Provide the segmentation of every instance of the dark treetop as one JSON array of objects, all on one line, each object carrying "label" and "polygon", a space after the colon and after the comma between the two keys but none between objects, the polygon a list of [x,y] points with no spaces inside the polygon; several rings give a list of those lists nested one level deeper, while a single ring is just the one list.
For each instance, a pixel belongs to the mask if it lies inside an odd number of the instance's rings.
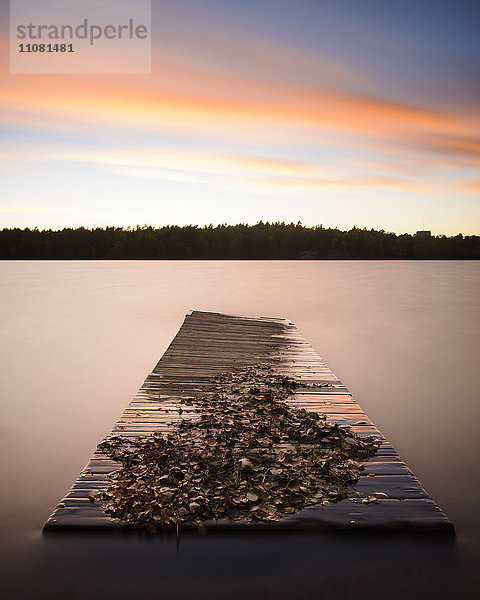
[{"label": "dark treetop", "polygon": [[75,229],[64,229],[59,231],[31,229],[3,229],[0,233],[0,259],[7,259],[355,259],[480,259],[480,236],[463,236],[459,234],[453,237],[388,233],[381,231],[354,228],[348,231],[320,227],[305,227],[301,223],[293,224],[260,222],[255,225],[179,226],[120,228],[113,227],[88,229],[82,227]]}]

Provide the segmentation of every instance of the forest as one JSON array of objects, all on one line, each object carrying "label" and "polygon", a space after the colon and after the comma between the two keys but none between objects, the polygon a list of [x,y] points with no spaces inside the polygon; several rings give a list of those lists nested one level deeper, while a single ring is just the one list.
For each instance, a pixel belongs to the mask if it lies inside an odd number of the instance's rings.
[{"label": "forest", "polygon": [[300,223],[260,222],[254,225],[240,224],[235,225],[183,226],[166,226],[155,228],[150,226],[91,228],[65,228],[61,230],[47,230],[11,228],[0,230],[0,259],[53,259],[58,260],[93,259],[328,259],[480,259],[480,236],[464,236],[460,234],[449,237],[442,235],[433,236],[389,233],[382,230],[353,228],[347,231],[321,226],[307,227]]}]

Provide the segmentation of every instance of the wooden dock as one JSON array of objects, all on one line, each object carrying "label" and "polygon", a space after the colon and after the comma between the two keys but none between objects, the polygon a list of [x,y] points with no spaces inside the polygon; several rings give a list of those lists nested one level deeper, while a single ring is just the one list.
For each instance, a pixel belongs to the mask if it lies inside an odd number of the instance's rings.
[{"label": "wooden dock", "polygon": [[[193,311],[188,315],[173,341],[146,380],[109,435],[136,436],[171,431],[173,423],[179,420],[179,408],[183,418],[199,418],[196,413],[190,413],[181,400],[201,392],[211,377],[221,372],[229,371],[260,363],[272,365],[276,371],[302,382],[325,384],[317,387],[298,388],[288,401],[291,405],[325,414],[327,421],[349,426],[360,435],[372,435],[382,440],[378,454],[368,462],[357,484],[349,490],[348,499],[325,506],[308,507],[275,523],[230,521],[222,520],[208,522],[208,528],[238,529],[361,530],[397,530],[454,532],[453,525],[430,497],[410,470],[353,399],[351,394],[332,372],[290,321],[284,319],[239,317],[207,312]],[[95,529],[116,529],[114,523],[98,503],[91,503],[88,495],[108,486],[108,475],[120,467],[97,450],[72,487],[45,524],[44,530]],[[373,494],[382,496],[378,502],[362,503],[362,499]]]}]

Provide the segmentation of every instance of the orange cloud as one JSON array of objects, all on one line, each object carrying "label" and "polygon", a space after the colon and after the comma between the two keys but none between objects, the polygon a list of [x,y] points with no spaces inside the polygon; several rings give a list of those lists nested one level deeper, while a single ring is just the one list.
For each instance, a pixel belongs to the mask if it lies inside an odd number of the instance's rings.
[{"label": "orange cloud", "polygon": [[250,170],[274,173],[291,174],[304,174],[309,172],[317,166],[310,162],[300,161],[296,160],[278,159],[263,157],[234,156],[232,157],[226,157],[226,161],[231,161],[233,166]]},{"label": "orange cloud", "polygon": [[461,186],[461,189],[466,191],[476,193],[480,193],[480,181],[473,181],[466,183]]},{"label": "orange cloud", "polygon": [[[336,132],[365,134],[377,137],[401,137],[418,132],[459,134],[466,126],[453,115],[430,109],[354,91],[345,91],[345,84],[358,87],[371,76],[349,64],[343,64],[331,57],[311,56],[294,49],[252,40],[248,43],[231,40],[198,34],[191,44],[199,46],[198,56],[185,49],[183,59],[178,44],[157,50],[153,76],[92,76],[2,75],[0,94],[0,106],[9,112],[10,121],[41,127],[43,121],[66,121],[62,125],[68,128],[75,122],[155,130],[166,127],[189,131],[201,129],[212,134],[255,135],[259,125],[270,129],[287,127],[318,128]],[[5,36],[0,45],[8,52]]]},{"label": "orange cloud", "polygon": [[329,190],[337,188],[368,187],[385,187],[399,190],[414,191],[425,191],[423,187],[415,183],[401,179],[391,178],[327,179],[319,178],[295,178],[271,178],[255,179],[257,183],[288,188],[293,188],[315,190]]},{"label": "orange cloud", "polygon": [[425,134],[418,137],[418,143],[427,149],[436,153],[445,154],[469,158],[476,158],[480,159],[480,137],[476,137],[455,135],[444,135],[438,134]]},{"label": "orange cloud", "polygon": [[93,122],[114,123],[130,127],[145,127],[156,128],[162,125],[174,125],[189,128],[197,121],[215,130],[226,122],[234,126],[236,121],[242,129],[247,121],[255,128],[253,121],[271,125],[288,123],[382,136],[400,132],[407,128],[414,130],[454,131],[458,124],[455,118],[435,111],[357,94],[348,94],[325,90],[311,91],[296,87],[263,84],[262,90],[257,83],[253,92],[246,98],[242,87],[237,96],[234,88],[227,83],[228,95],[210,93],[207,79],[202,89],[184,92],[179,84],[168,88],[160,75],[161,84],[152,88],[140,75],[135,88],[129,83],[123,86],[121,77],[115,84],[93,76],[81,80],[77,77],[17,76],[2,84],[0,102],[3,108],[40,115],[62,117]]},{"label": "orange cloud", "polygon": [[[363,89],[371,74],[361,72],[354,77],[354,65],[342,64],[330,57],[310,57],[304,53],[250,40],[248,45],[238,40],[227,43],[224,55],[217,52],[225,42],[224,38],[206,37],[198,34],[194,42],[200,50],[198,57],[184,50],[184,56],[178,56],[180,45],[163,47],[156,55],[153,76],[14,76],[3,74],[0,84],[0,104],[7,123],[51,130],[82,130],[86,127],[113,126],[119,130],[170,131],[183,133],[200,132],[207,140],[213,137],[248,138],[282,136],[290,140],[296,136],[323,135],[322,143],[343,143],[345,134],[354,136],[358,147],[366,148],[370,138],[380,140],[380,146],[393,145],[405,156],[411,149],[469,160],[478,155],[480,142],[467,138],[473,126],[466,118],[429,108],[358,92],[342,89],[341,83]],[[304,166],[292,162],[288,164],[245,163],[245,167],[264,169],[292,174],[303,171]],[[313,85],[311,81],[320,81],[322,85]]]}]

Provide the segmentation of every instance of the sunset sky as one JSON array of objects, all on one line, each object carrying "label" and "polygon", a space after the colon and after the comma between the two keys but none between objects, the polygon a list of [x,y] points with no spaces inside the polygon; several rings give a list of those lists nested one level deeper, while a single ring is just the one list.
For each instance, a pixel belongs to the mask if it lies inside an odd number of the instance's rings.
[{"label": "sunset sky", "polygon": [[8,1],[0,0],[2,58],[0,91],[1,167],[0,227],[118,226],[286,221],[346,229],[356,226],[404,233],[426,228],[437,234],[480,234],[480,5],[479,1],[409,0],[398,2],[383,0],[153,0],[152,75],[9,75]]}]

